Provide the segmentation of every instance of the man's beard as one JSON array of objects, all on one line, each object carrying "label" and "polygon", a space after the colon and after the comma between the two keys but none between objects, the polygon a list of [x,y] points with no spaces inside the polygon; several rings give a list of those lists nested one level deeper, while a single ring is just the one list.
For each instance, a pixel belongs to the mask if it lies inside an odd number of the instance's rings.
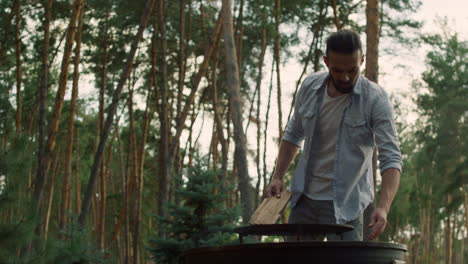
[{"label": "man's beard", "polygon": [[355,81],[354,84],[352,81],[348,82],[343,82],[337,81],[332,77],[330,76],[331,81],[332,81],[335,88],[338,92],[345,94],[350,93],[353,91],[355,85]]}]

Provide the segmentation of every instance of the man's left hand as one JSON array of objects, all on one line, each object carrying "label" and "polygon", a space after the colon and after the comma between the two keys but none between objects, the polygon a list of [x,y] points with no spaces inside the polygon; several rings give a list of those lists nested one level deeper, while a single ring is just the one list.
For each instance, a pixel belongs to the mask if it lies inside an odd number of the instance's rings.
[{"label": "man's left hand", "polygon": [[386,226],[387,222],[387,211],[383,208],[378,207],[374,209],[374,210],[371,217],[371,222],[368,227],[372,227],[372,231],[368,238],[370,239],[368,240],[373,240],[375,239],[382,234]]}]

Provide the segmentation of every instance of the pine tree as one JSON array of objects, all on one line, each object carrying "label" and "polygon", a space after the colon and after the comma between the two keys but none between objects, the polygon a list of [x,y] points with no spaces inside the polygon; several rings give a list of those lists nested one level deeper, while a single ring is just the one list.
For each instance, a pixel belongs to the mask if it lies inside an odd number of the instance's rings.
[{"label": "pine tree", "polygon": [[220,171],[208,169],[208,159],[203,159],[196,155],[194,165],[187,170],[187,181],[177,184],[176,194],[180,197],[180,204],[168,203],[167,216],[158,218],[159,226],[169,235],[166,237],[154,237],[150,238],[151,247],[150,251],[158,263],[178,263],[180,255],[185,249],[207,246],[227,244],[236,239],[229,231],[239,219],[240,211],[238,207],[229,208],[225,205],[229,194],[228,189],[219,179],[221,175]]}]

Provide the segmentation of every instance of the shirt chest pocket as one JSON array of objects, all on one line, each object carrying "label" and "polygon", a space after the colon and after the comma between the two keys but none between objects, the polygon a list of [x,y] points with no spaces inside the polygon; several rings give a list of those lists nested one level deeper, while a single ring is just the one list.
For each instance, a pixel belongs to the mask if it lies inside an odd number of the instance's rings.
[{"label": "shirt chest pocket", "polygon": [[350,116],[344,118],[344,122],[343,131],[344,136],[349,143],[357,145],[361,145],[372,146],[374,142],[372,130],[367,126],[366,120],[360,117],[348,117]]},{"label": "shirt chest pocket", "polygon": [[314,111],[307,111],[303,114],[302,123],[302,124],[304,131],[305,137],[310,136],[314,133],[313,132],[316,122],[316,115]]}]

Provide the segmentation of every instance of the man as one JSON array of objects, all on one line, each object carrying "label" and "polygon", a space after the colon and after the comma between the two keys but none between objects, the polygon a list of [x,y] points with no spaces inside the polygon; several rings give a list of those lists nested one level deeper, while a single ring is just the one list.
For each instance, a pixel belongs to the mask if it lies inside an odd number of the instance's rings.
[{"label": "man", "polygon": [[380,200],[372,214],[370,226],[372,230],[369,239],[374,240],[384,231],[387,221],[387,215],[398,188],[402,164],[401,155],[392,113],[392,106],[388,96],[383,88],[360,75],[360,68],[364,60],[361,43],[358,34],[349,30],[341,30],[330,35],[326,41],[326,54],[323,58],[329,72],[312,73],[304,81],[297,95],[294,114],[288,124],[280,146],[275,171],[270,184],[265,190],[265,197],[278,196],[284,187],[284,175],[298,151],[300,145],[305,138],[304,148],[291,183],[292,196],[289,223],[310,223],[323,224],[328,223],[349,224],[354,226],[354,230],[343,233],[341,237],[329,236],[331,240],[341,239],[355,241],[363,241],[363,210],[374,200],[372,169],[372,160],[374,144],[378,145],[382,182]]}]

